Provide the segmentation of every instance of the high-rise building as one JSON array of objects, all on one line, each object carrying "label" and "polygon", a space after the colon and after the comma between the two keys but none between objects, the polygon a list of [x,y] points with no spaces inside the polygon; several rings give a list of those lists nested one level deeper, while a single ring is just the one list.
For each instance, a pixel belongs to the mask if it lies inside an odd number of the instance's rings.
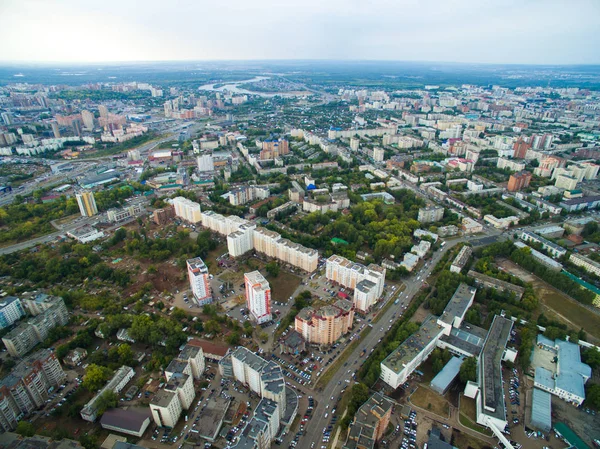
[{"label": "high-rise building", "polygon": [[12,125],[13,122],[11,114],[7,112],[3,112],[1,115],[3,121],[6,126]]},{"label": "high-rise building", "polygon": [[520,138],[514,143],[513,148],[514,151],[513,156],[514,158],[525,159],[527,152],[531,147],[531,145],[522,138]]},{"label": "high-rise building", "polygon": [[202,221],[201,210],[200,204],[192,201],[184,197],[177,197],[173,199],[173,204],[175,211],[175,215],[189,222],[194,223],[198,223]]},{"label": "high-rise building", "polygon": [[23,306],[18,298],[11,296],[7,296],[1,300],[0,305],[0,329],[2,329],[10,326],[24,316],[25,316],[25,312]]},{"label": "high-rise building", "polygon": [[48,390],[52,387],[57,387],[66,379],[66,375],[54,353],[48,349],[43,349],[22,359],[5,378],[0,381],[0,429],[5,432],[14,429],[20,420],[45,404],[48,399]]},{"label": "high-rise building", "polygon": [[311,307],[307,307],[301,310],[295,317],[295,329],[308,343],[323,345],[329,345],[334,343],[349,331],[353,324],[354,312],[354,306],[352,302],[347,300],[338,300],[332,305],[328,305],[316,310]]},{"label": "high-rise building", "polygon": [[58,124],[58,123],[54,121],[51,123],[51,127],[54,137],[56,138],[60,138],[61,136]]},{"label": "high-rise building", "polygon": [[213,156],[209,154],[205,154],[197,157],[198,170],[201,172],[210,172],[214,171],[214,165]]},{"label": "high-rise building", "polygon": [[269,283],[259,271],[253,271],[255,272],[245,273],[244,277],[246,296],[246,303],[250,314],[255,321],[260,324],[270,321],[272,319],[271,310],[271,289]]},{"label": "high-rise building", "polygon": [[89,191],[84,191],[76,194],[77,203],[78,203],[81,215],[85,217],[95,216],[98,212],[98,211],[93,192]]},{"label": "high-rise building", "polygon": [[93,130],[94,128],[94,115],[90,111],[84,110],[81,113],[82,120],[85,128],[89,130]]},{"label": "high-rise building", "polygon": [[153,213],[153,221],[158,225],[164,225],[170,222],[171,219],[175,217],[175,210],[173,206],[168,206],[162,209],[156,209]]},{"label": "high-rise building", "polygon": [[99,105],[98,108],[99,114],[101,118],[108,119],[109,113],[109,112],[106,106],[102,105]]},{"label": "high-rise building", "polygon": [[73,131],[75,136],[81,136],[82,134],[81,123],[77,118],[75,121],[74,119],[72,123]]},{"label": "high-rise building", "polygon": [[530,181],[532,176],[530,172],[524,171],[520,171],[522,172],[515,173],[510,176],[507,188],[508,191],[513,192],[518,191],[529,186]]},{"label": "high-rise building", "polygon": [[199,305],[209,304],[212,300],[212,296],[209,281],[209,276],[208,269],[203,261],[200,257],[187,260],[188,276],[191,288],[195,299]]},{"label": "high-rise building", "polygon": [[266,160],[275,159],[279,157],[284,155],[289,154],[289,142],[283,138],[278,140],[267,140],[262,143],[262,149],[260,153],[260,160]]}]

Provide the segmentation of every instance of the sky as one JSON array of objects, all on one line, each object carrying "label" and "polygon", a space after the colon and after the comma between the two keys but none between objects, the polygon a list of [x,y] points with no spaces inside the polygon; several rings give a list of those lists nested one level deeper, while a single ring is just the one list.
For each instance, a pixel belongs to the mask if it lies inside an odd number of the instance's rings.
[{"label": "sky", "polygon": [[0,43],[0,62],[73,62],[302,59],[426,61],[517,64],[600,64],[600,0],[225,0],[0,0]]}]

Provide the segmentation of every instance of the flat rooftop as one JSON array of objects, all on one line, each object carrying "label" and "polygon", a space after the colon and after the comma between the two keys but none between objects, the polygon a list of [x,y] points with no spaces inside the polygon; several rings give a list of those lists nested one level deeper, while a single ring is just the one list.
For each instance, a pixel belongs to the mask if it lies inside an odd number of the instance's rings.
[{"label": "flat rooftop", "polygon": [[456,290],[439,319],[446,324],[453,325],[455,317],[459,317],[462,319],[473,300],[477,289],[464,283],[461,283]]},{"label": "flat rooftop", "polygon": [[215,397],[211,397],[204,407],[199,415],[200,419],[198,422],[197,429],[201,437],[214,441],[216,438],[221,427],[225,416],[229,408],[232,399],[226,399],[220,396]]},{"label": "flat rooftop", "polygon": [[393,352],[382,362],[384,366],[397,373],[401,372],[408,362],[412,360],[434,340],[438,338],[443,331],[437,323],[437,317],[430,315],[424,321],[419,329],[409,337]]},{"label": "flat rooftop", "polygon": [[504,421],[505,419],[505,409],[504,394],[502,386],[502,372],[501,363],[505,348],[513,325],[513,321],[497,315],[494,319],[483,348],[480,358],[480,384],[483,394],[483,399],[484,413]]}]

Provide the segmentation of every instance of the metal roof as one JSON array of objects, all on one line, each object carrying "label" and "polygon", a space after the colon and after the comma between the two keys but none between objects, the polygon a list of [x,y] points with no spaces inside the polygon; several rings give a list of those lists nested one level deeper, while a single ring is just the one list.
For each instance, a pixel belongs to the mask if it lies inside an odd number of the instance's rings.
[{"label": "metal roof", "polygon": [[431,388],[441,394],[443,394],[454,380],[460,371],[460,367],[463,363],[463,359],[458,357],[452,357],[444,367],[435,377],[431,382]]},{"label": "metal roof", "polygon": [[531,420],[531,425],[542,431],[547,432],[551,430],[551,394],[543,390],[534,387],[532,397]]},{"label": "metal roof", "polygon": [[555,383],[552,372],[542,367],[537,367],[535,370],[535,374],[534,381],[539,384],[545,387],[550,389],[554,389]]}]

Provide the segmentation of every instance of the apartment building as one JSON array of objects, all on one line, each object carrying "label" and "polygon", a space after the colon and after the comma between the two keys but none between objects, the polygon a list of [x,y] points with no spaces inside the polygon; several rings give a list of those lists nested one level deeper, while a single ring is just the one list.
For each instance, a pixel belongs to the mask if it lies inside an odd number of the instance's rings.
[{"label": "apartment building", "polygon": [[33,347],[47,338],[49,331],[55,327],[65,325],[68,321],[68,313],[63,299],[58,297],[51,297],[47,295],[41,295],[42,300],[40,302],[25,300],[23,303],[26,309],[31,306],[33,311],[40,311],[25,322],[20,324],[8,333],[2,339],[4,344],[10,354],[16,357],[20,357],[30,351]]},{"label": "apartment building", "polygon": [[427,206],[429,207],[420,208],[418,214],[418,221],[421,223],[429,223],[436,222],[440,221],[443,217],[444,213],[444,208],[439,206]]},{"label": "apartment building", "polygon": [[460,273],[465,266],[468,262],[471,256],[472,252],[472,248],[465,245],[461,249],[455,258],[452,264],[451,263],[450,271],[456,273]]},{"label": "apartment building", "polygon": [[257,200],[265,199],[269,197],[270,193],[270,189],[265,186],[258,186],[252,185],[250,186],[245,186],[239,187],[230,191],[223,195],[223,197],[227,198],[231,204],[235,206],[242,205]]},{"label": "apartment building", "polygon": [[530,172],[525,171],[521,171],[511,175],[508,183],[507,190],[511,192],[519,191],[529,186],[532,176]]},{"label": "apartment building", "polygon": [[567,253],[566,249],[540,236],[529,231],[522,231],[519,235],[520,239],[526,242],[533,242],[541,245],[542,249],[548,253],[555,258],[559,258],[563,256]]},{"label": "apartment building", "polygon": [[241,226],[251,223],[246,220],[234,215],[226,217],[211,211],[206,211],[201,214],[202,225],[207,228],[213,231],[226,236],[233,232],[237,231]]},{"label": "apartment building", "polygon": [[343,446],[343,449],[373,449],[376,443],[380,441],[385,433],[389,424],[394,405],[392,400],[377,392],[370,397],[356,412],[352,425],[348,433],[347,439]]},{"label": "apartment building", "polygon": [[512,171],[516,171],[516,172],[524,170],[526,165],[525,163],[519,162],[512,160],[507,159],[500,157],[497,162],[497,168],[504,169],[508,169]]},{"label": "apartment building", "polygon": [[464,217],[462,220],[461,225],[461,230],[466,234],[473,234],[478,233],[483,231],[483,225],[476,221],[468,217]]},{"label": "apartment building", "polygon": [[289,154],[289,142],[284,139],[279,139],[277,140],[266,140],[262,142],[262,149],[260,153],[260,160],[269,160],[278,158],[284,155]]},{"label": "apartment building", "polygon": [[252,222],[247,224],[243,224],[235,231],[227,235],[227,244],[230,257],[238,257],[252,250],[254,241],[253,236],[256,225]]},{"label": "apartment building", "polygon": [[0,329],[2,329],[10,326],[24,316],[25,316],[25,312],[22,304],[19,298],[12,296],[7,296],[2,299],[0,303]]},{"label": "apartment building", "polygon": [[214,171],[214,163],[213,156],[210,154],[203,154],[205,155],[198,156],[197,159],[198,170],[201,172],[210,172]]},{"label": "apartment building", "polygon": [[382,267],[371,263],[367,268],[361,264],[350,261],[342,256],[333,255],[326,261],[326,275],[327,279],[343,286],[354,290],[354,304],[357,310],[364,312],[368,311],[381,296],[384,288],[386,270]]},{"label": "apartment building", "polygon": [[161,389],[153,396],[150,404],[150,408],[153,419],[155,423],[158,427],[164,427],[173,428],[177,423],[183,410],[178,395],[172,391]]},{"label": "apartment building", "polygon": [[84,406],[80,412],[81,418],[92,423],[96,420],[98,411],[98,401],[103,394],[110,391],[115,393],[119,393],[135,375],[135,371],[130,366],[123,365],[117,370],[113,376],[101,390]]},{"label": "apartment building", "polygon": [[265,360],[244,347],[238,347],[231,355],[233,377],[238,381],[246,385],[255,393],[261,397],[269,399],[275,402],[279,405],[280,420],[285,415],[286,409],[286,387],[283,372],[280,366],[274,362]]},{"label": "apartment building", "polygon": [[259,271],[253,271],[255,272],[245,273],[244,278],[246,297],[246,305],[249,311],[250,315],[256,323],[261,324],[269,321],[272,319],[271,308],[271,289],[269,283]]},{"label": "apartment building", "polygon": [[83,217],[89,217],[98,214],[98,211],[93,192],[89,191],[84,191],[76,194],[76,198],[79,208],[80,212]]},{"label": "apartment building", "polygon": [[188,278],[192,292],[197,303],[201,306],[212,302],[212,294],[209,282],[209,276],[208,269],[203,261],[200,257],[187,260]]},{"label": "apartment building", "polygon": [[12,430],[16,427],[19,420],[45,404],[48,397],[48,390],[52,387],[57,387],[66,379],[66,375],[54,353],[48,349],[43,349],[23,358],[0,382],[0,429],[5,432]]},{"label": "apartment building", "polygon": [[318,261],[318,254],[317,250],[307,248],[282,237],[277,233],[268,230],[264,228],[259,227],[254,230],[253,237],[254,249],[258,252],[281,261],[310,273],[317,269]]},{"label": "apartment building", "polygon": [[192,201],[184,197],[177,197],[173,199],[173,204],[175,211],[175,215],[190,223],[198,223],[202,221],[201,210],[200,204]]},{"label": "apartment building", "polygon": [[175,216],[175,210],[173,206],[168,206],[162,209],[156,209],[153,213],[153,220],[156,225],[162,226],[168,224]]},{"label": "apartment building", "polygon": [[600,277],[600,263],[593,260],[580,254],[572,253],[568,260],[575,265],[579,266],[583,268],[587,271]]},{"label": "apartment building", "polygon": [[320,345],[330,345],[334,343],[349,331],[353,325],[354,311],[354,306],[351,301],[343,300],[338,300],[332,305],[328,305],[316,310],[311,307],[307,307],[301,310],[295,318],[295,329],[304,339],[308,343]]}]

